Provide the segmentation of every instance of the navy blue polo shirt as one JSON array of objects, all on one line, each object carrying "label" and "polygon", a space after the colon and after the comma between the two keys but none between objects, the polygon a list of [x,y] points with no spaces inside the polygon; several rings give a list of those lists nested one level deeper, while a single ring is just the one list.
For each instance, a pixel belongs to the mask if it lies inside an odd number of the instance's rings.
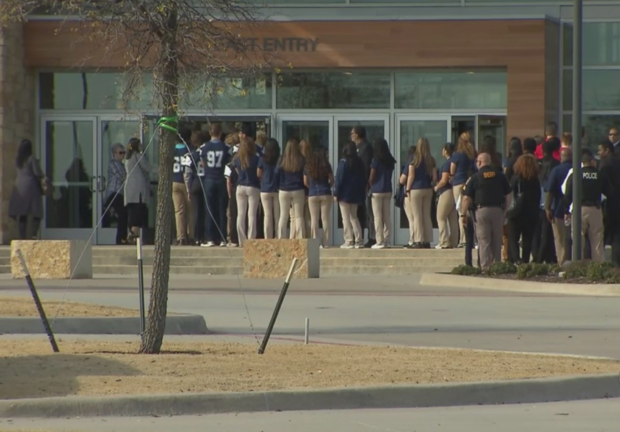
[{"label": "navy blue polo shirt", "polygon": [[183,144],[178,144],[175,146],[174,153],[173,172],[172,181],[175,183],[184,183],[184,174],[187,169],[191,169],[191,160],[187,147]]},{"label": "navy blue polo shirt", "polygon": [[561,187],[568,174],[569,171],[572,167],[572,161],[565,161],[554,167],[551,171],[544,187],[544,191],[551,194],[552,198],[551,209],[555,218],[563,218],[565,214],[563,204],[564,195],[562,191]]},{"label": "navy blue polo shirt", "polygon": [[390,193],[393,191],[392,182],[392,178],[394,169],[393,164],[391,167],[387,167],[383,164],[378,161],[377,159],[373,158],[371,162],[370,168],[375,170],[375,176],[374,178],[375,182],[371,185],[371,189],[370,189],[372,193]]},{"label": "navy blue polo shirt", "polygon": [[[451,157],[444,162],[444,163],[441,168],[440,176],[441,176],[445,173],[450,173]],[[438,194],[440,194],[444,192],[452,189],[452,184],[448,181],[447,185],[437,190]]]},{"label": "navy blue polo shirt", "polygon": [[431,180],[429,171],[427,169],[425,160],[421,160],[420,164],[414,168],[414,178],[413,182],[411,186],[411,190],[431,189]]},{"label": "navy blue polo shirt", "polygon": [[456,171],[453,180],[452,184],[455,186],[465,184],[469,176],[470,171],[475,171],[475,162],[467,156],[469,155],[462,152],[455,152],[451,157],[451,163],[454,163],[456,166]]},{"label": "navy blue polo shirt", "polygon": [[350,204],[361,204],[365,202],[366,196],[366,182],[367,184],[366,173],[362,163],[359,168],[360,169],[354,170],[348,166],[346,160],[342,159],[338,165],[335,182],[335,195],[339,201]]},{"label": "navy blue polo shirt", "polygon": [[[329,176],[321,180],[316,180],[309,176],[307,172],[304,172],[304,174],[308,179],[308,197],[317,196],[323,196],[332,194],[330,185],[329,184]],[[331,166],[330,167],[330,173],[332,173]]]},{"label": "navy blue polo shirt", "polygon": [[304,159],[301,170],[294,172],[285,172],[279,165],[276,170],[277,172],[279,186],[279,190],[284,191],[295,191],[304,189],[303,177],[304,173],[305,163]]},{"label": "navy blue polo shirt", "polygon": [[213,140],[200,147],[200,157],[203,166],[205,179],[220,180],[224,178],[224,171],[226,166],[230,160],[230,149],[226,144],[219,140]]},{"label": "navy blue polo shirt", "polygon": [[260,192],[265,193],[273,193],[278,192],[278,183],[276,173],[276,164],[271,165],[265,162],[264,158],[260,157],[258,164],[258,169],[262,169],[261,188]]},{"label": "navy blue polo shirt", "polygon": [[257,175],[257,170],[259,162],[259,157],[255,155],[250,156],[249,166],[245,169],[241,169],[241,162],[238,158],[234,160],[234,165],[237,171],[238,175],[237,186],[246,186],[251,187],[260,188],[260,182]]}]

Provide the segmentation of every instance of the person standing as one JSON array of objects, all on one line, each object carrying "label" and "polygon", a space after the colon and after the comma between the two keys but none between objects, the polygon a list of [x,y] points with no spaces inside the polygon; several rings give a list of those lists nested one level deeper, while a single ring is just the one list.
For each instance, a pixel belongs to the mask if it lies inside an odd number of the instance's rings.
[{"label": "person standing", "polygon": [[[562,185],[572,167],[572,148],[567,148],[561,152],[561,163],[552,169],[550,173],[544,188],[544,192],[546,193],[545,208],[546,217],[552,227],[554,239],[557,261],[560,265],[569,260],[569,239],[568,230],[564,220],[565,212],[563,203],[564,195],[562,191]],[[559,138],[554,139],[559,142]],[[553,143],[554,148],[557,143]]]},{"label": "person standing", "polygon": [[[304,238],[310,238],[310,212],[308,204],[308,192],[307,187],[304,187],[305,191],[305,197],[303,215],[304,225]],[[303,139],[299,143],[299,148],[304,160],[308,161],[313,151],[313,147],[309,140]],[[290,231],[289,236],[292,240],[294,238],[294,234],[297,230],[294,214],[294,210],[292,207],[289,209],[290,225]]]},{"label": "person standing", "polygon": [[178,132],[183,142],[176,144],[174,151],[174,155],[172,181],[172,195],[175,214],[176,238],[177,244],[182,245],[188,245],[190,241],[190,231],[194,231],[187,229],[191,226],[190,217],[190,196],[189,179],[185,174],[187,169],[191,169],[191,158],[189,154],[189,144],[191,140],[192,133],[189,128],[183,128]]},{"label": "person standing", "polygon": [[[239,241],[236,227],[237,213],[237,208],[236,191],[238,178],[238,174],[232,162],[229,162],[224,169],[224,176],[226,180],[226,185],[228,197],[227,219],[228,245],[231,247],[238,247]],[[239,134],[235,132],[227,136],[225,140],[226,145],[229,147],[229,155],[234,156],[239,148]]]},{"label": "person standing", "polygon": [[612,143],[605,141],[599,145],[600,167],[601,174],[611,186],[612,192],[606,196],[606,202],[604,218],[606,236],[611,246],[611,261],[616,267],[620,267],[620,158],[615,156],[615,150]]},{"label": "person standing", "polygon": [[463,198],[461,213],[466,214],[472,200],[476,210],[476,220],[475,229],[479,247],[480,265],[483,271],[488,271],[493,263],[501,261],[502,234],[506,209],[510,207],[512,200],[512,190],[504,174],[492,165],[491,155],[482,152],[477,158],[478,171],[467,185]]},{"label": "person standing", "polygon": [[124,188],[124,199],[128,214],[128,223],[131,232],[128,237],[128,242],[133,244],[140,235],[140,230],[148,225],[148,204],[151,198],[150,175],[152,168],[143,152],[141,141],[137,138],[131,138],[127,146],[126,163],[127,178]]},{"label": "person standing", "polygon": [[227,220],[226,212],[228,204],[228,193],[224,173],[226,166],[230,160],[230,154],[228,146],[220,140],[222,133],[220,124],[214,123],[211,128],[210,133],[212,138],[200,151],[200,158],[205,172],[204,179],[204,188],[206,196],[207,210],[206,220],[207,234],[207,241],[206,246],[211,247],[217,244],[223,247],[226,246]]},{"label": "person standing", "polygon": [[325,148],[319,147],[311,153],[307,161],[304,176],[304,183],[308,191],[308,201],[310,216],[310,238],[319,239],[319,222],[321,222],[323,230],[320,240],[320,248],[329,248],[330,219],[330,215],[332,207],[332,189],[335,182],[332,168]]},{"label": "person standing", "polygon": [[430,145],[427,139],[422,137],[418,140],[413,160],[409,167],[407,182],[406,192],[410,197],[411,210],[414,218],[414,228],[415,242],[411,247],[417,249],[429,249],[433,234],[433,229],[431,215],[431,209],[433,194],[433,184],[437,182],[437,174],[436,163],[430,151]]},{"label": "person standing", "polygon": [[[611,196],[613,192],[607,178],[599,173],[596,167],[596,161],[593,154],[589,151],[582,152],[582,177],[581,181],[582,189],[581,218],[582,250],[582,256],[585,256],[586,234],[590,243],[591,257],[592,261],[596,262],[600,262],[604,261],[604,237],[603,216],[601,208],[601,203],[602,195]],[[565,213],[564,219],[570,222],[573,198],[573,180],[572,182],[573,172],[567,177],[566,190],[563,201],[563,205]]]},{"label": "person standing", "polygon": [[[43,194],[47,192],[43,188],[49,186],[47,182],[43,185],[46,178],[40,166],[38,160],[34,157],[32,141],[25,139],[21,141],[18,148],[16,161],[17,175],[9,203],[8,213],[10,218],[14,219],[18,225],[18,231],[19,239],[36,238],[39,230],[40,222],[43,216],[43,204],[42,200]],[[28,218],[31,217],[31,232],[28,237]]]},{"label": "person standing", "polygon": [[[241,247],[247,239],[251,240],[256,239],[257,231],[257,213],[260,200],[260,182],[257,174],[259,159],[253,138],[245,138],[241,140],[239,149],[233,160],[238,177],[236,196],[238,213],[236,222],[239,241]],[[246,216],[248,221],[246,231]]]},{"label": "person standing", "polygon": [[192,218],[194,225],[194,236],[195,244],[199,246],[207,243],[206,232],[206,195],[203,189],[204,172],[204,168],[200,159],[200,151],[211,139],[208,132],[201,131],[193,132],[192,139],[192,145],[194,150],[190,155],[191,159],[189,168],[186,172],[186,180],[191,194],[190,203],[192,210]]},{"label": "person standing", "polygon": [[616,150],[620,150],[620,149],[618,149],[618,145],[620,145],[620,132],[618,128],[614,127],[612,127],[609,131],[608,137],[610,142],[614,148]]},{"label": "person standing", "polygon": [[437,221],[439,229],[439,243],[435,249],[450,249],[457,246],[459,239],[458,214],[450,180],[450,176],[451,156],[453,155],[455,147],[453,143],[447,143],[442,150],[442,154],[446,160],[442,166],[438,183],[435,187],[435,191],[438,197],[437,210]]},{"label": "person standing", "polygon": [[[514,166],[516,162],[523,153],[523,146],[521,141],[517,136],[510,139],[509,148],[509,155],[503,165],[503,171],[509,183],[510,183],[514,174]],[[502,261],[508,261],[515,262],[518,258],[510,257],[509,238],[509,229],[507,223],[503,228],[502,253]]]},{"label": "person standing", "polygon": [[113,145],[111,150],[112,154],[108,167],[108,179],[106,189],[106,198],[104,207],[107,211],[104,227],[110,227],[109,220],[110,208],[114,210],[117,220],[116,245],[126,244],[127,230],[127,211],[124,204],[123,187],[126,180],[127,174],[123,161],[126,153],[123,144],[117,143]]},{"label": "person standing", "polygon": [[363,161],[358,155],[356,143],[352,141],[345,142],[343,150],[343,157],[339,162],[336,175],[334,193],[334,201],[338,202],[342,215],[345,243],[340,247],[343,249],[364,248],[363,234],[357,213],[358,205],[364,205],[366,194],[367,181],[365,167]]},{"label": "person standing", "polygon": [[369,183],[375,227],[376,239],[376,243],[370,247],[376,249],[382,249],[389,246],[391,234],[391,202],[393,194],[392,181],[393,174],[396,161],[389,149],[387,141],[382,138],[377,138],[374,143],[373,150],[373,158],[371,164]]},{"label": "person standing", "polygon": [[[470,132],[463,132],[458,139],[456,150],[451,157],[450,172],[452,179],[452,190],[455,203],[459,204],[466,183],[473,173],[475,169],[475,162],[476,154],[471,134]],[[459,223],[460,235],[460,239],[458,247],[465,247],[466,243],[466,235],[465,226],[460,223],[465,219],[461,216]]]},{"label": "person standing", "polygon": [[553,152],[555,144],[550,140],[543,143],[543,158],[540,165],[541,198],[539,214],[538,230],[535,234],[535,239],[539,238],[539,242],[534,250],[534,261],[538,263],[557,263],[552,223],[548,219],[545,210],[546,197],[544,192],[544,188],[548,180],[553,169],[561,163],[553,157]]},{"label": "person standing", "polygon": [[[357,152],[364,165],[366,178],[369,178],[370,174],[370,167],[373,157],[373,147],[367,140],[365,127],[358,125],[351,130],[351,139],[356,145]],[[376,237],[373,212],[372,209],[372,201],[369,195],[359,207],[358,214],[362,231],[365,227],[368,231],[368,240],[364,246],[365,248],[369,248],[376,244]]]},{"label": "person standing", "polygon": [[[553,157],[557,160],[561,160],[560,150],[561,146],[561,143],[558,137],[558,128],[557,123],[553,122],[548,122],[545,129],[545,138],[543,142],[549,140],[553,138],[557,139],[557,148],[554,148]],[[535,153],[535,155],[539,160],[543,158],[542,143],[537,146]]]},{"label": "person standing", "polygon": [[400,187],[399,194],[404,195],[403,204],[403,209],[408,222],[409,238],[408,243],[403,247],[406,249],[412,248],[415,241],[414,228],[414,220],[409,195],[404,192],[407,184],[407,179],[409,168],[409,166],[413,160],[413,156],[415,153],[415,146],[411,146],[408,150],[405,164],[401,166],[401,173],[399,179],[399,183]]},{"label": "person standing", "polygon": [[272,239],[277,238],[277,228],[280,217],[280,211],[278,193],[278,183],[276,175],[276,169],[280,155],[280,149],[278,141],[271,138],[266,141],[263,153],[258,163],[257,174],[261,183],[260,195],[264,216],[264,234],[266,239]]},{"label": "person standing", "polygon": [[299,142],[295,139],[289,139],[285,148],[280,162],[276,169],[276,175],[278,180],[279,190],[280,219],[278,225],[278,239],[286,239],[286,232],[287,224],[290,215],[289,210],[293,206],[295,223],[291,223],[292,238],[298,239],[302,239],[306,236],[304,232],[305,226],[304,215],[305,195],[305,189],[303,181],[303,177],[306,161],[300,150]]}]

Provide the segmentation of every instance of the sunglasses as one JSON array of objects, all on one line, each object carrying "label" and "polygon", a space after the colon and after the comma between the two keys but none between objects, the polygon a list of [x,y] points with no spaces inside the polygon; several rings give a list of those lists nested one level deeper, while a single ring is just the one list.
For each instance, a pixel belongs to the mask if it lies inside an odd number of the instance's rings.
[{"label": "sunglasses", "polygon": [[118,154],[123,155],[127,154],[126,153],[125,151],[119,151]]}]

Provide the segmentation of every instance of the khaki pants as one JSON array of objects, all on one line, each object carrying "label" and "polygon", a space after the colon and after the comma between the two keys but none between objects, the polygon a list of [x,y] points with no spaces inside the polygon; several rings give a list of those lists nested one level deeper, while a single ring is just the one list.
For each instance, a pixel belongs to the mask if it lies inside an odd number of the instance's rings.
[{"label": "khaki pants", "polygon": [[[236,226],[240,245],[243,245],[246,239],[256,239],[257,231],[257,214],[260,198],[260,193],[259,188],[239,185],[236,192],[237,208],[237,221]],[[247,233],[245,223],[246,215],[248,219]]]},{"label": "khaki pants", "polygon": [[278,192],[271,193],[261,193],[260,196],[264,214],[264,220],[263,222],[265,239],[273,239],[277,237],[277,230],[276,228],[279,222],[280,216],[280,209],[278,196]]},{"label": "khaki pants", "polygon": [[408,195],[406,195],[404,201],[404,210],[407,217],[408,222],[409,234],[409,239],[408,244],[411,245],[415,242],[414,237],[414,219],[412,209],[410,202],[410,199]]},{"label": "khaki pants", "polygon": [[450,191],[444,191],[439,197],[437,208],[437,219],[439,231],[439,246],[446,248],[455,248],[458,244],[459,240],[458,217],[453,193]]},{"label": "khaki pants", "polygon": [[[466,244],[465,226],[463,224],[463,219],[458,216],[460,213],[461,208],[457,208],[457,212],[458,225],[460,234],[459,235],[459,244]],[[458,201],[458,198],[462,196],[463,190],[463,185],[453,186],[452,191],[455,203],[455,206]]]},{"label": "khaki pants", "polygon": [[503,226],[502,239],[502,261],[506,262],[509,261],[509,242],[508,237],[509,229],[507,224]]},{"label": "khaki pants", "polygon": [[504,212],[502,208],[498,207],[484,207],[476,210],[476,220],[475,231],[478,242],[478,249],[481,269],[487,271],[493,263],[501,261],[502,235],[504,223]]},{"label": "khaki pants", "polygon": [[[310,212],[308,202],[308,198],[306,195],[305,199],[303,215],[304,215],[304,238],[310,238]],[[294,237],[294,233],[296,229],[293,207],[289,208],[290,224],[290,231],[289,236],[292,240]]]},{"label": "khaki pants", "polygon": [[357,213],[358,205],[341,202],[339,204],[342,215],[345,244],[361,246],[363,245],[363,240],[360,222]]},{"label": "khaki pants", "polygon": [[552,225],[552,227],[556,252],[557,260],[560,265],[564,263],[568,260],[567,251],[567,234],[568,230],[565,224],[564,219],[560,218],[554,218]]},{"label": "khaki pants", "polygon": [[294,214],[291,220],[291,232],[293,236],[290,238],[300,239],[304,239],[304,232],[305,224],[304,217],[305,191],[302,189],[294,191],[280,191],[278,196],[280,208],[280,217],[278,225],[278,239],[286,239],[286,230],[289,217],[289,210],[292,206]]},{"label": "khaki pants", "polygon": [[372,206],[376,238],[376,244],[387,246],[389,243],[391,231],[392,230],[390,212],[392,193],[388,192],[389,193],[373,193],[371,197]]},{"label": "khaki pants", "polygon": [[310,216],[310,226],[311,238],[315,239],[319,239],[318,232],[319,234],[319,220],[321,221],[323,230],[321,239],[321,245],[324,247],[329,246],[330,219],[330,215],[333,199],[332,195],[323,195],[319,196],[313,196],[308,198],[308,204]]},{"label": "khaki pants", "polygon": [[585,255],[586,239],[585,238],[587,234],[590,244],[592,262],[601,262],[605,260],[604,255],[604,230],[602,209],[590,206],[581,208],[582,220],[581,230],[582,232],[582,257],[586,256]]},{"label": "khaki pants", "polygon": [[179,241],[184,240],[188,240],[188,227],[190,232],[189,237],[192,237],[191,232],[192,232],[190,220],[191,213],[190,208],[190,204],[186,185],[182,183],[173,182],[172,189],[172,196],[175,213],[176,233],[176,239]]},{"label": "khaki pants", "polygon": [[431,202],[433,195],[433,189],[418,189],[409,191],[410,199],[410,203],[414,220],[414,234],[415,242],[422,243],[429,243],[432,241],[433,231],[431,216]]}]

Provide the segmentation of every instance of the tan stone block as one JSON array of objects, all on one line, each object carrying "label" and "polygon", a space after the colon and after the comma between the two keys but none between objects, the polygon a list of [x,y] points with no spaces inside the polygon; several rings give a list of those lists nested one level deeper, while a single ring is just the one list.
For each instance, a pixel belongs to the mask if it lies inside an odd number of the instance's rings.
[{"label": "tan stone block", "polygon": [[319,241],[315,239],[292,239],[272,240],[262,239],[260,240],[248,240],[243,244],[244,256],[244,277],[256,279],[284,279],[287,275],[294,258],[298,259],[297,267],[293,278],[319,278],[320,272],[320,260]]},{"label": "tan stone block", "polygon": [[92,247],[90,242],[75,240],[16,240],[11,242],[11,270],[13,278],[24,278],[24,273],[20,261],[15,250],[21,250],[30,274],[34,280],[41,279],[92,279]]}]

